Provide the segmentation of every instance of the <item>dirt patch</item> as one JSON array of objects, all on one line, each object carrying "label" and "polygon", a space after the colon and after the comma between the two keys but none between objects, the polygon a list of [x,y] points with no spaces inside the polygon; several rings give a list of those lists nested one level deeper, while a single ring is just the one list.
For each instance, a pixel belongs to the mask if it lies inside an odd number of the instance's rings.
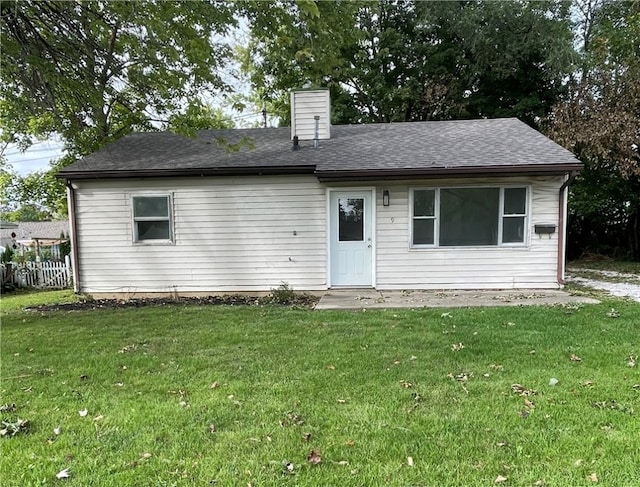
[{"label": "dirt patch", "polygon": [[286,301],[269,296],[260,297],[241,295],[231,295],[200,297],[152,298],[120,300],[114,299],[85,300],[72,303],[52,304],[25,308],[26,311],[44,312],[53,311],[71,311],[105,309],[139,308],[153,306],[197,305],[204,306],[216,305],[239,306],[284,306],[313,308],[320,298],[307,294],[297,294]]}]

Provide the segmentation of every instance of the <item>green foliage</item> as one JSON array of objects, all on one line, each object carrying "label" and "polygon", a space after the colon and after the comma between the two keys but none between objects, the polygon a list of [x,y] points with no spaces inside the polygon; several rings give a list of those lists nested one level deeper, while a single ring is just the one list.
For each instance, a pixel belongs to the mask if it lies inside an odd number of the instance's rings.
[{"label": "green foliage", "polygon": [[563,92],[563,79],[572,71],[573,53],[568,2],[536,1],[502,2],[426,2],[381,0],[364,2],[319,2],[317,16],[310,16],[289,2],[274,16],[258,9],[251,18],[252,45],[244,52],[244,65],[257,91],[274,104],[274,108],[286,122],[289,116],[287,90],[308,85],[329,87],[332,93],[333,123],[438,120],[456,118],[517,116],[532,124],[537,116],[544,115]]},{"label": "green foliage", "polygon": [[583,70],[570,81],[568,98],[555,106],[547,124],[547,133],[557,142],[574,152],[586,166],[572,190],[570,204],[570,256],[575,258],[584,252],[593,252],[620,257],[626,255],[640,261],[640,150],[638,142],[638,128],[640,124],[640,57],[637,50],[640,43],[640,2],[619,2],[603,1],[590,4],[592,9],[587,11],[589,28],[585,30],[583,57]]},{"label": "green foliage", "polygon": [[282,282],[277,288],[271,289],[269,296],[269,301],[274,303],[281,304],[290,304],[294,302],[296,298],[296,294],[292,287],[286,282]]},{"label": "green foliage", "polygon": [[10,247],[6,247],[2,253],[0,255],[0,262],[5,263],[13,262],[12,261],[14,257],[14,250]]}]

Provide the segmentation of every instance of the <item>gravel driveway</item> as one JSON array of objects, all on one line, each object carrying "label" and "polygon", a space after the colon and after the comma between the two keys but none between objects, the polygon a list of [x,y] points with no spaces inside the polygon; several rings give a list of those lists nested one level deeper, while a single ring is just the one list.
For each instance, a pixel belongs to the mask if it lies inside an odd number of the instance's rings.
[{"label": "gravel driveway", "polygon": [[579,269],[571,268],[567,270],[567,281],[575,283],[592,288],[609,292],[612,296],[627,297],[635,301],[640,302],[640,275],[620,273],[613,271],[609,271],[590,269]]}]

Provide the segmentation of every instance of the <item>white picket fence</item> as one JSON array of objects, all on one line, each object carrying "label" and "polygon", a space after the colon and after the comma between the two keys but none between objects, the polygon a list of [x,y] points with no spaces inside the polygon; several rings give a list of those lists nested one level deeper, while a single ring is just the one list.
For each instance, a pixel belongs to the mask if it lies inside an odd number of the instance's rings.
[{"label": "white picket fence", "polygon": [[21,288],[53,289],[68,288],[71,284],[72,273],[69,258],[64,262],[51,262],[53,261],[42,262],[11,263],[10,267],[4,263],[2,266],[2,283],[7,282]]}]

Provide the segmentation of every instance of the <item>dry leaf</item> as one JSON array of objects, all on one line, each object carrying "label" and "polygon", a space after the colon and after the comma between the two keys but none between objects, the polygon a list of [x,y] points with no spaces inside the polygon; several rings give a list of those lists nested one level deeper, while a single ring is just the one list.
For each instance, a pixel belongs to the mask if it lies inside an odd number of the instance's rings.
[{"label": "dry leaf", "polygon": [[581,362],[582,360],[582,358],[574,354],[572,354],[570,358],[571,361],[576,362]]},{"label": "dry leaf", "polygon": [[415,466],[414,465],[414,461],[413,458],[409,456],[408,458],[407,456],[407,465],[411,467]]},{"label": "dry leaf", "polygon": [[345,444],[348,446],[353,446],[355,445],[355,441],[351,439],[350,439],[345,442]]},{"label": "dry leaf", "polygon": [[508,446],[508,442],[499,442],[498,441],[497,446],[501,447],[505,447]]},{"label": "dry leaf", "polygon": [[342,399],[337,399],[337,402],[341,404],[347,403],[346,402],[346,400]]},{"label": "dry leaf", "polygon": [[87,409],[84,409],[79,411],[78,412],[81,417],[86,417],[88,413],[88,411]]},{"label": "dry leaf", "polygon": [[400,383],[400,385],[404,388],[411,388],[413,387],[413,383],[410,382],[405,380],[401,380]]},{"label": "dry leaf", "polygon": [[100,421],[104,419],[104,416],[103,415],[99,415],[93,418],[93,420],[97,422],[98,421]]},{"label": "dry leaf", "polygon": [[308,454],[307,459],[308,462],[314,465],[321,463],[321,457],[320,452],[314,449]]},{"label": "dry leaf", "polygon": [[535,408],[535,404],[526,398],[524,400],[524,404],[527,408],[531,409]]},{"label": "dry leaf", "polygon": [[70,469],[68,468],[62,470],[56,474],[56,478],[59,479],[69,478],[70,476]]},{"label": "dry leaf", "polygon": [[598,481],[598,477],[596,473],[594,472],[587,477],[588,479],[589,480],[595,483],[599,482]]},{"label": "dry leaf", "polygon": [[295,467],[293,463],[289,462],[285,462],[283,465],[283,469],[284,473],[293,474],[294,474]]},{"label": "dry leaf", "polygon": [[336,367],[333,365],[329,365],[328,364],[327,369],[331,370],[335,370]]},{"label": "dry leaf", "polygon": [[59,427],[55,427],[53,431],[55,435],[60,435],[61,433],[61,428]]},{"label": "dry leaf", "polygon": [[219,387],[219,383],[217,382],[213,382],[210,386],[211,389],[215,389]]},{"label": "dry leaf", "polygon": [[342,460],[344,461],[341,461],[337,462],[338,465],[343,466],[347,466],[349,465],[348,461]]},{"label": "dry leaf", "polygon": [[312,436],[310,432],[307,432],[302,435],[304,441],[308,442]]},{"label": "dry leaf", "polygon": [[498,475],[494,482],[497,483],[502,483],[507,481],[508,479],[507,477],[500,475]]},{"label": "dry leaf", "polygon": [[151,458],[152,456],[152,454],[148,452],[144,452],[146,453],[141,454],[141,457],[145,459]]},{"label": "dry leaf", "polygon": [[520,413],[520,415],[522,418],[526,418],[530,415],[530,411],[526,410],[522,410]]},{"label": "dry leaf", "polygon": [[453,351],[459,351],[465,348],[466,347],[462,344],[464,343],[459,343],[455,344],[451,344],[453,345],[451,347]]}]

